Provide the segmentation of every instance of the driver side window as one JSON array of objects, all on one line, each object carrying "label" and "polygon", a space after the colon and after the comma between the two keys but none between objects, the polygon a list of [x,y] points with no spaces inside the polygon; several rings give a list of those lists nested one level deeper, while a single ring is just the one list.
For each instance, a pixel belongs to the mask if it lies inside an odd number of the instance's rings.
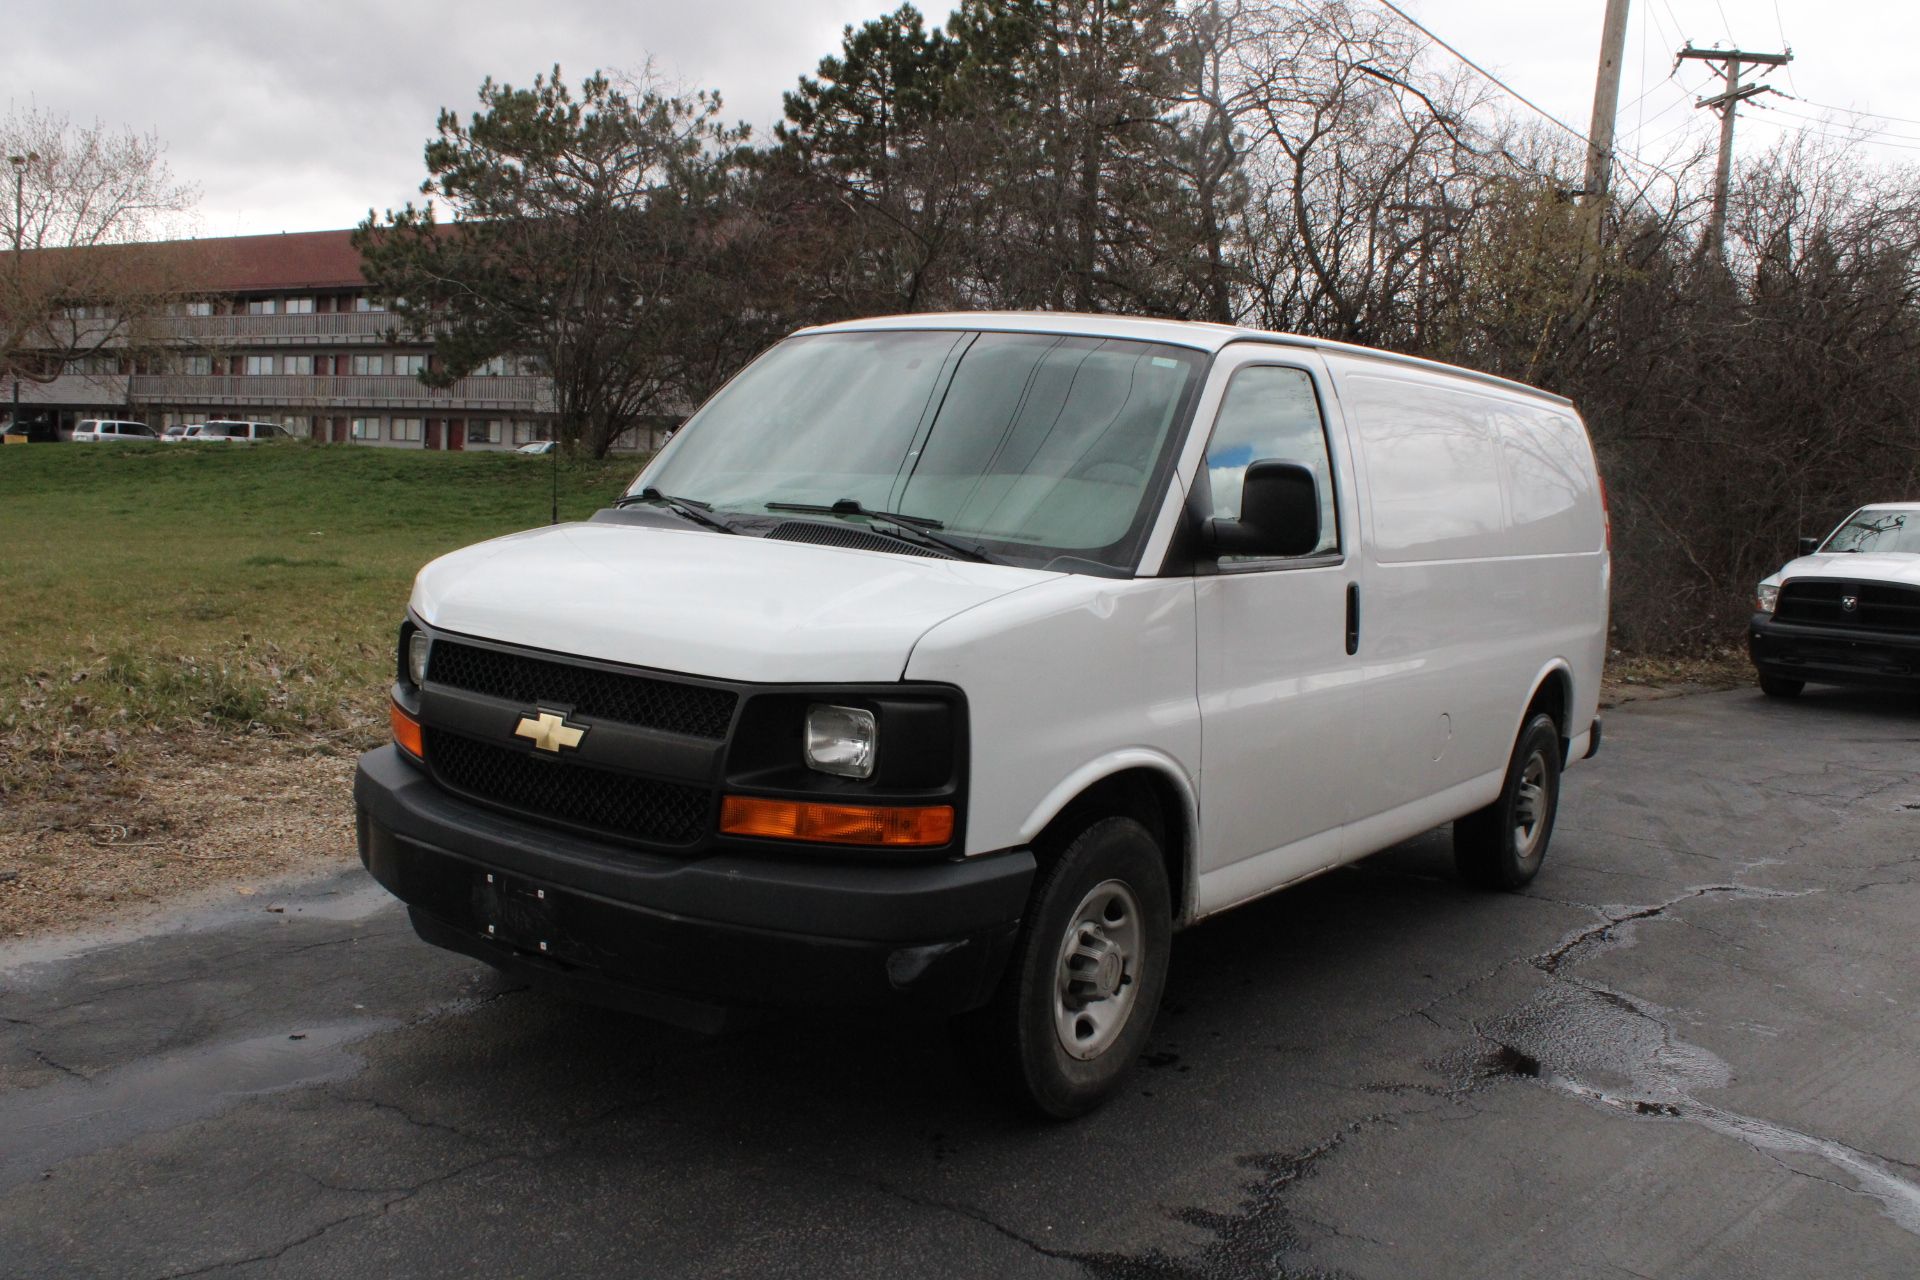
[{"label": "driver side window", "polygon": [[1310,555],[1320,555],[1340,550],[1335,498],[1325,429],[1310,375],[1297,368],[1255,365],[1236,371],[1220,407],[1205,459],[1213,517],[1221,519],[1238,518],[1246,469],[1254,462],[1272,460],[1298,464],[1313,472],[1320,501],[1321,540]]}]

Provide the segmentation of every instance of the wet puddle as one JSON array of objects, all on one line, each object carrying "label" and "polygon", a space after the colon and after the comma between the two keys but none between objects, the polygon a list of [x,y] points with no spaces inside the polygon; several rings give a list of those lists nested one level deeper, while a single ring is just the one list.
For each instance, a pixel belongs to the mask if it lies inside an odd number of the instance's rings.
[{"label": "wet puddle", "polygon": [[1821,1161],[1845,1175],[1859,1191],[1878,1200],[1889,1218],[1905,1230],[1920,1236],[1920,1184],[1888,1167],[1894,1163],[1840,1143],[1699,1101],[1698,1092],[1728,1087],[1735,1077],[1730,1065],[1707,1049],[1687,1042],[1674,1031],[1672,1010],[1561,971],[1569,965],[1631,943],[1634,926],[1677,905],[1702,897],[1785,898],[1803,894],[1723,885],[1696,888],[1660,907],[1601,907],[1605,922],[1568,935],[1556,948],[1533,958],[1534,966],[1557,979],[1520,1007],[1479,1027],[1480,1035],[1493,1046],[1477,1063],[1481,1076],[1523,1076],[1588,1104],[1633,1117],[1698,1125],[1772,1157],[1797,1156]]},{"label": "wet puddle", "polygon": [[390,1020],[364,1019],[298,1028],[154,1058],[85,1079],[72,1078],[0,1096],[0,1190],[28,1181],[60,1162],[116,1146],[142,1134],[164,1130],[211,1116],[247,1098],[351,1076],[363,1064],[346,1046],[397,1023]]}]

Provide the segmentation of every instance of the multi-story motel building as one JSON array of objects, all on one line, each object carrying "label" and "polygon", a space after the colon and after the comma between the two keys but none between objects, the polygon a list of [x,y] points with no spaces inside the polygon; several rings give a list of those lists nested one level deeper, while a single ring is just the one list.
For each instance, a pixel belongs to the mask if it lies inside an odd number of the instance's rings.
[{"label": "multi-story motel building", "polygon": [[53,417],[64,437],[84,418],[133,418],[156,429],[220,418],[273,421],[298,436],[333,442],[434,449],[506,449],[549,436],[553,419],[551,383],[514,358],[501,359],[444,389],[429,388],[418,377],[434,360],[427,346],[389,343],[394,320],[368,292],[349,230],[165,242],[151,246],[182,300],[151,322],[155,340],[136,358],[108,350],[82,358],[48,383],[21,382],[22,419]]}]

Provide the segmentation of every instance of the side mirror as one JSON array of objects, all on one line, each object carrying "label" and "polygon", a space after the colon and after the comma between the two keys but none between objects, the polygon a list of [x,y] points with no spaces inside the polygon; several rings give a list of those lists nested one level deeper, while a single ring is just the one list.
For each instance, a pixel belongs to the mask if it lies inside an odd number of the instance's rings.
[{"label": "side mirror", "polygon": [[1800,537],[1798,541],[1798,554],[1802,556],[1813,554],[1818,550],[1822,540],[1818,538]]},{"label": "side mirror", "polygon": [[1321,535],[1319,498],[1313,471],[1299,464],[1272,460],[1252,462],[1245,474],[1238,520],[1209,520],[1205,537],[1215,555],[1272,556],[1296,556],[1308,554],[1318,546]]}]

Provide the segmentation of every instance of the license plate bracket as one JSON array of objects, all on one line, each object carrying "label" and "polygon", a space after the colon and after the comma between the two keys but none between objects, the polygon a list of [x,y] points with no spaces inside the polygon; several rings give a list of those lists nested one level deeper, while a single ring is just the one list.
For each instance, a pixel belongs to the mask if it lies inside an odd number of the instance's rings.
[{"label": "license plate bracket", "polygon": [[570,957],[572,950],[561,922],[559,892],[533,882],[492,872],[479,873],[474,884],[474,915],[479,928],[488,939],[524,951],[557,959]]}]

